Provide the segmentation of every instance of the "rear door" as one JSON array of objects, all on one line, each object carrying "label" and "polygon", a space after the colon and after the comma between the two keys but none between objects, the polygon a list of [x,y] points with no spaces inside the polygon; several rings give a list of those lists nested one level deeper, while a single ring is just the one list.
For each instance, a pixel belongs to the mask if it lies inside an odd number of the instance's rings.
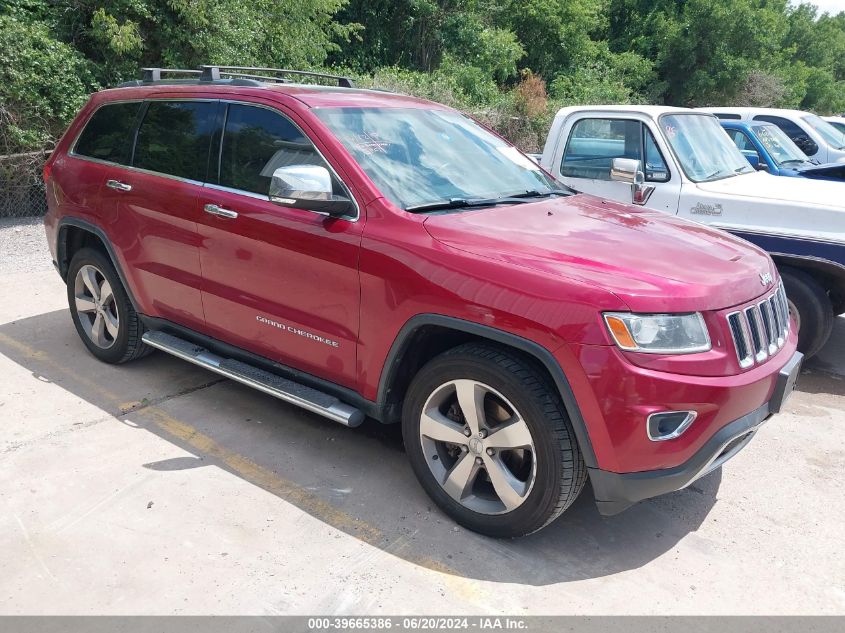
[{"label": "rear door", "polygon": [[272,171],[286,165],[325,165],[332,174],[335,193],[353,198],[299,123],[275,107],[246,103],[227,103],[225,109],[224,132],[216,155],[218,171],[201,192],[200,209],[210,208],[199,217],[200,251],[203,274],[203,301],[207,323],[213,337],[344,386],[355,386],[360,288],[357,266],[364,218],[338,219],[289,205],[281,206],[268,200]]},{"label": "rear door", "polygon": [[199,214],[198,199],[207,170],[212,135],[219,123],[219,103],[214,100],[157,99],[145,102],[129,168],[114,168],[102,193],[103,208],[110,211],[113,224],[110,233],[116,248],[126,260],[126,272],[132,279],[137,299],[149,316],[159,317],[195,329],[204,328],[204,317],[201,299],[201,277],[197,223]]},{"label": "rear door", "polygon": [[127,172],[131,159],[133,140],[143,102],[138,100],[123,102],[107,102],[96,108],[68,153],[67,159],[58,156],[53,173],[57,183],[57,190],[62,194],[55,199],[62,205],[63,215],[87,220],[111,233],[117,222],[116,210],[111,206],[105,206],[101,198],[106,182]]},{"label": "rear door", "polygon": [[614,158],[626,158],[639,160],[643,168],[646,184],[655,187],[645,206],[670,213],[676,213],[680,191],[680,177],[673,174],[669,165],[648,126],[638,119],[621,116],[599,116],[591,115],[578,118],[563,128],[567,136],[562,155],[556,159],[555,176],[574,190],[626,203],[632,203],[632,186],[627,183],[611,180],[611,165]]}]

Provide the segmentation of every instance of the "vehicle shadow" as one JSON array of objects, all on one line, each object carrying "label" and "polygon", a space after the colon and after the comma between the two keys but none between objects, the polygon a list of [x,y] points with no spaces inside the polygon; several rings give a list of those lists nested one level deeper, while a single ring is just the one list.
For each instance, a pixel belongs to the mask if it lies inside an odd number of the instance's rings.
[{"label": "vehicle shadow", "polygon": [[370,420],[356,430],[337,425],[159,352],[119,368],[95,361],[79,340],[65,309],[0,325],[0,352],[41,381],[51,383],[111,414],[115,420],[141,432],[151,432],[191,454],[140,465],[166,478],[171,471],[195,469],[198,477],[206,467],[219,467],[287,501],[337,529],[407,561],[448,574],[491,581],[541,585],[598,577],[640,567],[664,554],[701,525],[716,502],[721,480],[719,469],[687,489],[638,504],[620,515],[604,518],[597,513],[589,486],[563,516],[539,533],[511,541],[490,539],[457,527],[431,503],[417,483],[406,460],[398,427],[386,427]]},{"label": "vehicle shadow", "polygon": [[815,372],[823,372],[835,376],[845,376],[845,314],[835,319],[833,330],[829,339],[822,350],[814,357],[805,363],[805,369]]}]

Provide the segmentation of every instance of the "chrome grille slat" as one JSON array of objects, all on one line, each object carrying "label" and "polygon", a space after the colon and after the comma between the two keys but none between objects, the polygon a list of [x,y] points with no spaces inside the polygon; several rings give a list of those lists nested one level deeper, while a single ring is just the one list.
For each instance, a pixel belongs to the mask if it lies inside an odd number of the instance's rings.
[{"label": "chrome grille slat", "polygon": [[734,342],[737,355],[739,361],[740,367],[745,368],[750,367],[754,363],[748,334],[747,321],[741,311],[729,314],[727,318]]},{"label": "chrome grille slat", "polygon": [[773,314],[771,310],[771,306],[768,299],[760,303],[758,307],[761,317],[765,327],[767,339],[767,350],[769,355],[773,354],[778,350],[777,341],[777,326]]},{"label": "chrome grille slat", "polygon": [[784,340],[785,340],[790,330],[789,308],[784,286],[782,281],[776,295],[778,298],[778,304],[782,319],[783,329],[782,329]]},{"label": "chrome grille slat", "polygon": [[754,357],[757,362],[762,362],[768,355],[768,340],[766,331],[760,317],[760,314],[757,306],[752,306],[744,310],[745,317],[748,323]]},{"label": "chrome grille slat", "polygon": [[785,342],[783,331],[782,318],[779,312],[777,304],[778,302],[777,293],[767,301],[772,316],[773,330],[773,337],[771,341],[772,345],[777,349],[781,348]]},{"label": "chrome grille slat", "polygon": [[740,367],[746,369],[756,364],[762,363],[775,354],[784,346],[790,330],[788,306],[784,286],[781,282],[777,289],[757,303],[727,314],[727,319]]}]

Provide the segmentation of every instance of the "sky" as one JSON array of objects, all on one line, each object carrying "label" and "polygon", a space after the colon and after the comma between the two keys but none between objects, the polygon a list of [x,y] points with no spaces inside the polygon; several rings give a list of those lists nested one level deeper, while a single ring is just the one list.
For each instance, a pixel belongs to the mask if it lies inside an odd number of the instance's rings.
[{"label": "sky", "polygon": [[[832,14],[835,14],[841,11],[845,11],[845,0],[802,0],[805,2],[816,5],[819,9],[819,14],[826,11]],[[800,0],[793,0],[793,4],[798,4]]]}]

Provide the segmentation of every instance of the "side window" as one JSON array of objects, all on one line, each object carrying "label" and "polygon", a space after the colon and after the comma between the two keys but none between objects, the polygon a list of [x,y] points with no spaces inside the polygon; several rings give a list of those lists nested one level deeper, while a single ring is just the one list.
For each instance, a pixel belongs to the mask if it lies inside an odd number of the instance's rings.
[{"label": "side window", "polygon": [[670,180],[670,172],[650,130],[645,126],[643,126],[644,132],[645,154],[646,158],[644,170],[646,181],[655,182],[666,182]]},{"label": "side window", "polygon": [[206,176],[211,138],[216,125],[218,102],[168,101],[150,101],[138,133],[133,163],[135,167],[188,179],[202,181]]},{"label": "side window", "polygon": [[803,152],[809,156],[815,155],[818,151],[818,146],[808,135],[805,131],[792,121],[782,117],[767,115],[758,115],[754,117],[754,121],[764,121],[772,123],[781,128],[786,134]]},{"label": "side window", "polygon": [[[221,147],[219,185],[255,193],[268,194],[273,172],[280,167],[292,165],[326,165],[312,143],[291,121],[282,115],[266,108],[239,104],[229,104]],[[339,188],[338,183],[334,182],[335,193]]]},{"label": "side window", "polygon": [[610,180],[611,163],[614,158],[642,159],[642,127],[639,121],[614,119],[590,119],[577,120],[570,133],[561,163],[561,175],[566,176],[602,180]]},{"label": "side window", "polygon": [[564,154],[561,166],[561,174],[565,176],[603,180],[610,180],[611,163],[614,158],[627,158],[639,160],[643,164],[646,180],[654,182],[665,182],[670,180],[670,172],[650,130],[639,121],[612,119],[582,119],[573,126]]},{"label": "side window", "polygon": [[141,102],[107,104],[100,107],[87,123],[74,148],[74,153],[79,155],[120,164],[128,164],[131,157],[132,138]]},{"label": "side window", "polygon": [[742,130],[726,130],[731,139],[740,151],[752,151],[756,153],[756,149],[747,135]]}]

